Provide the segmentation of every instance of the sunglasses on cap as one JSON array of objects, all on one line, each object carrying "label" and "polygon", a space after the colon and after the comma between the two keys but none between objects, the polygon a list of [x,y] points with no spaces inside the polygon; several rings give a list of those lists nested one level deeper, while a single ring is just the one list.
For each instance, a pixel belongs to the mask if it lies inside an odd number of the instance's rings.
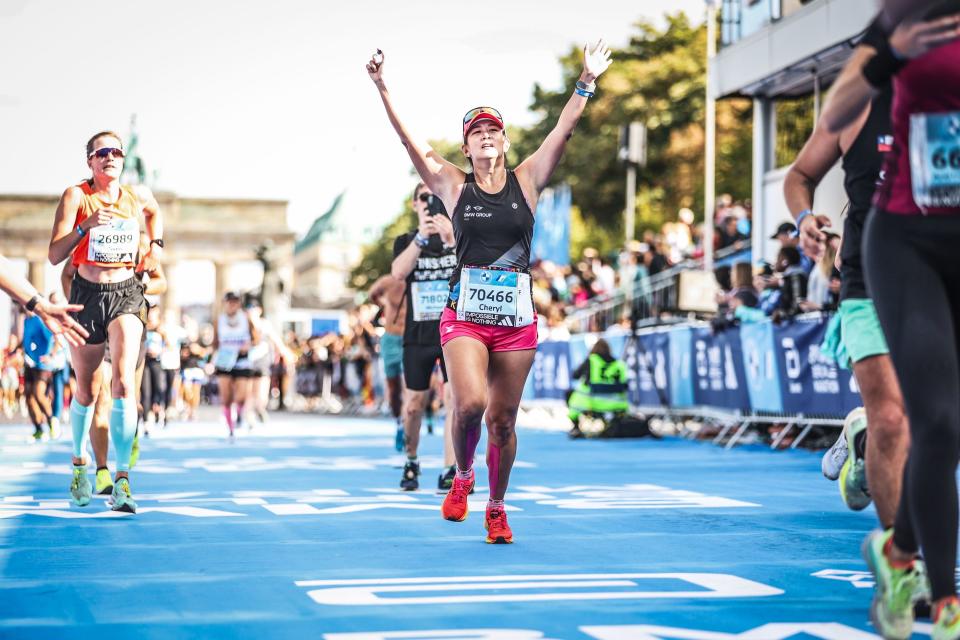
[{"label": "sunglasses on cap", "polygon": [[467,112],[464,117],[463,121],[464,137],[472,123],[480,119],[487,119],[495,121],[501,128],[504,127],[504,123],[503,118],[499,111],[491,107],[477,107]]},{"label": "sunglasses on cap", "polygon": [[478,107],[467,112],[463,119],[463,125],[466,126],[472,120],[478,116],[483,115],[488,115],[492,116],[502,123],[503,119],[499,111],[491,107]]},{"label": "sunglasses on cap", "polygon": [[102,159],[112,156],[114,158],[124,158],[125,154],[122,149],[110,147],[102,147],[90,153],[87,158],[96,156],[95,157]]}]

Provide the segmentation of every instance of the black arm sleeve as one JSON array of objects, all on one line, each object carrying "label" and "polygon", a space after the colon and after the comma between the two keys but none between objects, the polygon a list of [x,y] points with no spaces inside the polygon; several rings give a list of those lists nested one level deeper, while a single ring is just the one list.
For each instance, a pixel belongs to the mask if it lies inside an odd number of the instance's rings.
[{"label": "black arm sleeve", "polygon": [[878,16],[870,23],[865,32],[860,44],[866,45],[876,50],[880,50],[887,42],[890,34],[883,25],[880,17]]}]

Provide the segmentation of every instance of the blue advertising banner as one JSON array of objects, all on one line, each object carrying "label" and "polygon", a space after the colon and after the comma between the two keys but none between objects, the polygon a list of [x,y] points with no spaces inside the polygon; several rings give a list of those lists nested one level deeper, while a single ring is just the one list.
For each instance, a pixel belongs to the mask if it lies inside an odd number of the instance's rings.
[{"label": "blue advertising banner", "polygon": [[670,393],[671,407],[689,407],[694,405],[692,359],[692,329],[687,327],[672,329],[669,333],[669,349]]},{"label": "blue advertising banner", "polygon": [[839,369],[841,398],[842,410],[844,414],[848,413],[854,409],[863,405],[862,399],[860,395],[860,391],[851,369]]},{"label": "blue advertising banner", "polygon": [[570,265],[569,249],[570,245],[570,213],[572,200],[570,186],[564,185],[558,188],[544,190],[538,201],[534,231],[531,249],[531,261],[546,260],[562,266]]},{"label": "blue advertising banner", "polygon": [[569,341],[545,341],[538,345],[531,371],[527,381],[532,380],[532,388],[535,398],[542,399],[565,399],[566,393],[572,386]]},{"label": "blue advertising banner", "polygon": [[755,411],[783,412],[783,404],[779,380],[779,372],[774,351],[774,340],[772,323],[765,322],[754,324],[745,324],[740,327],[740,335],[744,368],[751,409]]},{"label": "blue advertising banner", "polygon": [[[574,334],[570,336],[569,349],[569,358],[571,365],[571,369],[575,369],[588,358],[589,352],[593,344],[592,340],[594,336],[591,334]],[[590,338],[590,346],[588,346],[588,335]]]},{"label": "blue advertising banner", "polygon": [[669,368],[670,341],[668,331],[640,334],[635,341],[628,341],[635,351],[635,360],[632,365],[628,364],[635,372],[636,378],[635,389],[631,389],[631,403],[642,406],[659,406],[670,403]]},{"label": "blue advertising banner", "polygon": [[709,406],[734,410],[748,411],[751,406],[745,377],[739,331],[736,327],[714,334],[710,328],[694,328],[693,333],[694,363],[693,374],[694,378],[694,400],[696,405]]},{"label": "blue advertising banner", "polygon": [[747,324],[714,334],[708,328],[684,326],[647,331],[633,338],[618,329],[609,330],[606,334],[575,334],[568,340],[540,342],[523,394],[524,399],[563,399],[575,381],[571,379],[572,371],[587,359],[590,349],[597,338],[602,337],[610,344],[612,353],[627,364],[629,401],[636,406],[660,406],[665,404],[675,408],[702,406],[733,410],[840,417],[862,404],[856,383],[849,371],[841,370],[819,351],[827,323],[822,319],[810,316],[777,326],[769,322]]},{"label": "blue advertising banner", "polygon": [[[790,413],[841,415],[845,414],[843,387],[836,362],[821,353],[820,347],[827,325],[820,319],[799,319],[773,327],[784,411]],[[846,386],[849,390],[849,380]]]},{"label": "blue advertising banner", "polygon": [[628,334],[618,327],[615,327],[606,331],[602,337],[607,341],[611,349],[611,352],[614,357],[622,359],[624,352],[628,336]]}]

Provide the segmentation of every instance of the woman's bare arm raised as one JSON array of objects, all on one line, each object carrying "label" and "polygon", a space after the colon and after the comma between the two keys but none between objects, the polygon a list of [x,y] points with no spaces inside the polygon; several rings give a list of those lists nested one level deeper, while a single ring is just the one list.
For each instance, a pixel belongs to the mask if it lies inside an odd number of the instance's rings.
[{"label": "woman's bare arm raised", "polygon": [[449,210],[455,202],[458,188],[465,181],[465,172],[443,158],[426,143],[415,141],[397,115],[383,78],[385,55],[378,49],[367,64],[366,69],[370,78],[377,88],[389,120],[407,151],[418,174],[431,191],[440,196]]},{"label": "woman's bare arm raised", "polygon": [[611,52],[606,43],[601,39],[592,48],[588,45],[583,48],[584,60],[583,68],[577,88],[571,96],[561,113],[556,125],[537,150],[517,167],[516,173],[521,182],[535,198],[547,185],[563,154],[567,142],[570,138],[586,106],[588,99],[593,95],[596,80],[611,64]]}]

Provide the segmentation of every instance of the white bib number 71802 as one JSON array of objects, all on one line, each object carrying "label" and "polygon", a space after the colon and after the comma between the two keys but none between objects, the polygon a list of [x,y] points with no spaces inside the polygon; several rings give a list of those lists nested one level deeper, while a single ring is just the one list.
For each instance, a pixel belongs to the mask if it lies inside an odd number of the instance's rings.
[{"label": "white bib number 71802", "polygon": [[922,207],[960,207],[960,112],[934,114],[915,114],[911,116],[910,127],[910,154],[912,189],[915,202]]},{"label": "white bib number 71802", "polygon": [[446,280],[415,281],[411,286],[411,297],[413,305],[413,320],[417,322],[434,321],[439,320],[446,303],[449,293],[449,286]]},{"label": "white bib number 71802", "polygon": [[533,323],[533,313],[529,274],[519,272],[482,268],[466,267],[461,270],[460,292],[457,304],[457,319],[484,325],[516,327],[526,326]]}]

